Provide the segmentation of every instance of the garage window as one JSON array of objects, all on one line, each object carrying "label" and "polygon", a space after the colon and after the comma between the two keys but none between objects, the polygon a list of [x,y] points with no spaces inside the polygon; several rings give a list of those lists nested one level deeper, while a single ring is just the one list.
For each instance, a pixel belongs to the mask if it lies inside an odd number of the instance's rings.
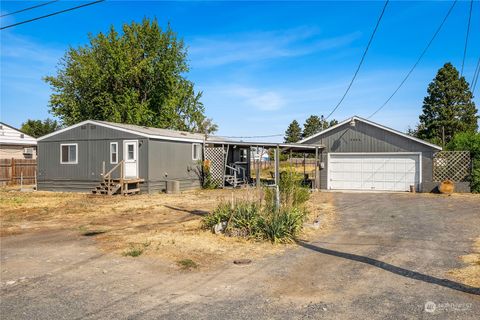
[{"label": "garage window", "polygon": [[78,162],[78,144],[74,143],[76,144],[61,144],[60,147],[60,151],[61,155],[60,156],[60,160],[61,164],[77,164]]}]

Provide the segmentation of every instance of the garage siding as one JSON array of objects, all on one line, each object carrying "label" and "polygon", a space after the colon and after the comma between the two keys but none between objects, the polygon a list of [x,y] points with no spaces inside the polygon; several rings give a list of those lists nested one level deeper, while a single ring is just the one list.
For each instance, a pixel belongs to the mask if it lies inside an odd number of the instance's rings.
[{"label": "garage siding", "polygon": [[[422,182],[432,182],[432,161],[434,153],[438,151],[436,149],[386,130],[371,125],[360,120],[356,120],[356,126],[351,126],[347,123],[309,140],[304,143],[309,144],[320,144],[326,146],[322,152],[320,159],[324,166],[320,171],[320,181],[321,189],[327,189],[327,176],[328,168],[327,153],[333,152],[338,153],[393,152],[422,152]],[[432,190],[425,190],[422,183],[420,190],[428,192]]]}]

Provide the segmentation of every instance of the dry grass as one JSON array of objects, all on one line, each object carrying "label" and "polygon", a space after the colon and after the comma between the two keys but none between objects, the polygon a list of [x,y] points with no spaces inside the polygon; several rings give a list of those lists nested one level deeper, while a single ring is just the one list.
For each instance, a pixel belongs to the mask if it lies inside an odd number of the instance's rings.
[{"label": "dry grass", "polygon": [[[283,251],[287,246],[227,237],[213,234],[200,228],[202,216],[211,210],[222,200],[236,198],[252,198],[257,196],[255,190],[200,190],[175,195],[169,194],[141,195],[126,197],[118,196],[108,197],[74,193],[35,192],[26,193],[3,189],[0,193],[0,236],[7,236],[15,234],[45,230],[65,229],[76,231],[79,235],[93,237],[103,250],[127,256],[157,256],[173,264],[188,258],[204,268],[241,258],[258,258]],[[311,220],[315,219],[318,214],[326,215],[325,221],[330,221],[328,217],[332,215],[327,194],[316,193],[312,195],[311,205],[312,213]],[[318,231],[308,230],[306,236]]]},{"label": "dry grass", "polygon": [[468,285],[476,287],[480,287],[480,236],[475,241],[472,247],[472,253],[459,257],[466,265],[465,267],[456,269],[449,271],[449,274],[459,281]]}]

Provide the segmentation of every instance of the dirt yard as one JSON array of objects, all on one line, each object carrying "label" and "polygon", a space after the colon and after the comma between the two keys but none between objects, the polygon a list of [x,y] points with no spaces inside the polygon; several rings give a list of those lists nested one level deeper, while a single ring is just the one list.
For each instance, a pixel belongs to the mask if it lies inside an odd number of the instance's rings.
[{"label": "dirt yard", "polygon": [[[81,235],[94,238],[99,247],[106,252],[114,252],[120,255],[132,256],[143,255],[158,257],[175,264],[183,260],[192,260],[199,268],[211,268],[227,261],[244,257],[257,258],[282,252],[287,246],[227,237],[213,234],[209,231],[201,229],[201,218],[223,200],[250,198],[257,196],[256,190],[215,190],[195,191],[174,195],[160,194],[125,197],[117,196],[110,197],[73,193],[33,192],[28,193],[3,189],[0,193],[0,202],[1,236],[52,230],[65,230],[77,232]],[[329,194],[314,193],[308,205],[311,212],[310,222],[316,219],[322,219],[322,231],[311,228],[305,228],[304,239],[332,227],[334,216]]]}]

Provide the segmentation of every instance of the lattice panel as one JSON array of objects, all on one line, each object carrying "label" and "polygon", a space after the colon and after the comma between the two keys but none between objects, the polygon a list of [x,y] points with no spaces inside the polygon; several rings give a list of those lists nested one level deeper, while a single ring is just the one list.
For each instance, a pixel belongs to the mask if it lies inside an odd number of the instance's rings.
[{"label": "lattice panel", "polygon": [[223,147],[213,147],[205,146],[205,160],[210,161],[210,172],[212,176],[212,179],[218,183],[222,185],[224,176],[224,172],[225,166],[224,168],[225,155]]},{"label": "lattice panel", "polygon": [[433,159],[433,181],[440,182],[446,180],[451,180],[455,182],[460,182],[469,181],[470,176],[471,172],[471,164],[470,153],[467,151],[442,151],[437,153],[436,153]]}]

